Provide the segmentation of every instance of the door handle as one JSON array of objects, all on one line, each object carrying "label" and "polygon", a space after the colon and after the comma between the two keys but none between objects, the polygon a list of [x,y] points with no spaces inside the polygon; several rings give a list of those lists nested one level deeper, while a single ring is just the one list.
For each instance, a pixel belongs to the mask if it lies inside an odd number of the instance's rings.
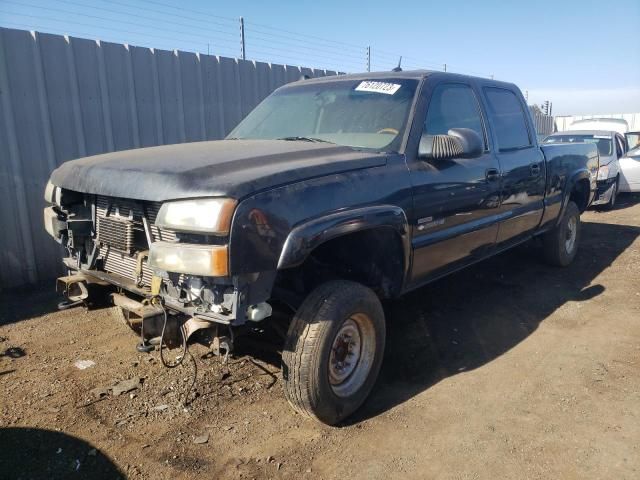
[{"label": "door handle", "polygon": [[530,168],[531,168],[531,174],[532,176],[536,176],[540,175],[541,170],[539,164],[532,164]]},{"label": "door handle", "polygon": [[491,168],[486,170],[486,177],[487,181],[495,181],[499,179],[500,178],[500,174],[498,169],[494,168]]}]

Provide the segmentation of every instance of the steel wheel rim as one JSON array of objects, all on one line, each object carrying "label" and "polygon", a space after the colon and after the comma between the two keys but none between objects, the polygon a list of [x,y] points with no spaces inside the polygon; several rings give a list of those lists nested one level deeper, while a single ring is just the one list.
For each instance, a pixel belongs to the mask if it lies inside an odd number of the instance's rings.
[{"label": "steel wheel rim", "polygon": [[368,377],[372,367],[375,354],[375,331],[372,320],[364,312],[353,315],[344,321],[333,340],[329,357],[328,371],[329,375],[329,383],[334,394],[340,397],[348,397],[357,392],[363,385]]},{"label": "steel wheel rim", "polygon": [[571,253],[574,247],[577,235],[577,220],[575,216],[572,216],[567,223],[567,229],[565,243],[565,248],[567,253]]}]

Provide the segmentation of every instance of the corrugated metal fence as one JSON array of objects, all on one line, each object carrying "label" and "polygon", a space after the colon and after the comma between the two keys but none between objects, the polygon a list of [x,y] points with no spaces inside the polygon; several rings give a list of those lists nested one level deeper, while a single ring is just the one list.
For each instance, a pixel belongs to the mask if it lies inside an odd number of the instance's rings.
[{"label": "corrugated metal fence", "polygon": [[545,136],[550,134],[554,132],[554,117],[550,115],[545,115],[530,108],[532,117],[534,121],[536,132],[539,136]]},{"label": "corrugated metal fence", "polygon": [[45,233],[42,226],[43,190],[51,171],[65,161],[83,156],[139,147],[222,138],[254,107],[274,89],[303,75],[314,76],[336,75],[336,72],[181,52],[158,50],[56,35],[0,28],[0,221],[3,231],[0,235],[0,288],[27,284],[54,277],[61,271],[59,247]]}]

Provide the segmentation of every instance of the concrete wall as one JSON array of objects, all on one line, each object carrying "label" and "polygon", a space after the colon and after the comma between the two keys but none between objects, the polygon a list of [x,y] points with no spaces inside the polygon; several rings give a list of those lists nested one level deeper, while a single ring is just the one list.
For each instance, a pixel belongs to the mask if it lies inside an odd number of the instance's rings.
[{"label": "concrete wall", "polygon": [[0,288],[22,285],[52,278],[61,272],[60,247],[44,232],[42,224],[43,190],[51,171],[66,160],[112,151],[148,146],[222,138],[254,107],[274,89],[305,74],[311,76],[335,75],[337,72],[257,62],[183,52],[172,52],[20,30],[0,28],[0,227]]}]

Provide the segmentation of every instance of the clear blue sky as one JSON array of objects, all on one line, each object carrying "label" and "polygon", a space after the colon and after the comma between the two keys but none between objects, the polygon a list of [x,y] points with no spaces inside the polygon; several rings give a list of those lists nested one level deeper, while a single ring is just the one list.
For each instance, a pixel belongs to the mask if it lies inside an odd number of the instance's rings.
[{"label": "clear blue sky", "polygon": [[443,69],[446,62],[448,70],[512,81],[529,93],[530,103],[540,103],[547,98],[553,102],[554,114],[574,114],[640,112],[640,0],[593,1],[583,0],[563,0],[437,2],[408,0],[395,2],[374,0],[354,2],[332,0],[314,1],[96,0],[0,0],[0,25],[168,49],[177,49],[239,57],[239,16],[245,17],[247,59],[350,71],[364,71],[366,46],[371,45],[372,69],[387,70],[394,66],[399,55],[403,55],[403,66]]}]

